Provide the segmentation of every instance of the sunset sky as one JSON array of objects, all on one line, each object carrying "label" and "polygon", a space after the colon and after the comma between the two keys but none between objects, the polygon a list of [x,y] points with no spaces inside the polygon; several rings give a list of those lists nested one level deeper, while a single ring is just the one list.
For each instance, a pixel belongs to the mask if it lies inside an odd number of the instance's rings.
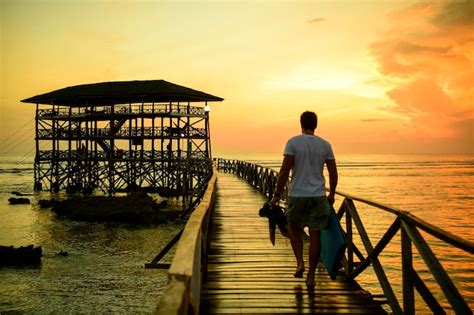
[{"label": "sunset sky", "polygon": [[26,140],[14,149],[25,153],[33,147],[34,105],[21,103],[21,99],[71,85],[108,81],[163,79],[225,98],[225,102],[212,104],[211,125],[214,154],[241,152],[273,153],[282,151],[287,138],[299,133],[299,114],[305,110],[317,111],[320,120],[317,132],[333,144],[335,152],[346,153],[474,153],[474,0],[457,2],[371,1],[106,1],[86,0],[82,1],[0,0],[1,62],[0,143],[21,127],[26,125],[18,134],[19,140]]}]

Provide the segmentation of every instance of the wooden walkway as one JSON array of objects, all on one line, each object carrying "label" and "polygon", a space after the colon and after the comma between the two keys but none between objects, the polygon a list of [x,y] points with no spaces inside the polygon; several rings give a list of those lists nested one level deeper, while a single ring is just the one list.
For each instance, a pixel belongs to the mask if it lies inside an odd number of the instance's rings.
[{"label": "wooden walkway", "polygon": [[[212,237],[209,255],[207,281],[202,285],[200,309],[202,314],[221,313],[339,313],[385,314],[384,310],[373,299],[369,292],[365,291],[354,281],[348,281],[342,273],[334,282],[328,276],[323,266],[318,267],[316,278],[316,288],[312,291],[308,291],[303,280],[292,277],[295,267],[295,261],[289,241],[277,233],[276,245],[273,247],[268,237],[268,220],[258,216],[258,211],[266,199],[247,183],[234,175],[219,172],[217,186],[217,196],[213,219]],[[305,262],[307,267],[307,244],[305,244]]]}]

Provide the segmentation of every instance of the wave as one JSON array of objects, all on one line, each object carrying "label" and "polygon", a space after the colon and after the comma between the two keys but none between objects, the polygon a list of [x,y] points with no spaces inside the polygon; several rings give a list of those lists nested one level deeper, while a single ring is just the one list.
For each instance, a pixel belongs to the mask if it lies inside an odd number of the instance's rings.
[{"label": "wave", "polygon": [[24,173],[29,173],[33,171],[35,169],[30,167],[31,168],[0,168],[0,174],[7,174]]}]

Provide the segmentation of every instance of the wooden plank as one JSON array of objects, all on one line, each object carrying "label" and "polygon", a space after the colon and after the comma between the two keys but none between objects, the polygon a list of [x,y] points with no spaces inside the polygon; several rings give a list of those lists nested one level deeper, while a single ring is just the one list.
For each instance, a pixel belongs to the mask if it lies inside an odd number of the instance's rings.
[{"label": "wooden plank", "polygon": [[[277,290],[257,289],[245,290],[241,289],[225,290],[212,289],[203,291],[203,292],[210,300],[223,298],[225,296],[232,298],[238,297],[244,300],[256,297],[262,297],[262,299],[269,298],[275,298],[283,301],[294,300],[295,296],[303,294],[305,296],[309,298],[313,297],[322,298],[329,300],[334,300],[334,303],[338,303],[342,301],[351,301],[351,303],[358,303],[358,301],[368,301],[373,302],[373,297],[365,291],[343,290],[319,290],[303,291],[301,287],[290,290]],[[285,305],[291,303],[282,303],[279,305]]]},{"label": "wooden plank", "polygon": [[332,309],[317,308],[317,306],[311,306],[313,307],[305,308],[301,307],[297,308],[247,308],[243,307],[223,308],[220,309],[216,308],[210,312],[204,312],[207,314],[380,314],[380,312],[376,310],[350,309],[340,309],[336,310]]},{"label": "wooden plank", "polygon": [[[350,303],[325,303],[324,301],[317,299],[307,299],[302,297],[298,302],[299,304],[299,308],[309,308],[317,305],[317,309],[355,309],[374,310],[379,309],[379,306],[374,303],[357,303],[358,302]],[[281,304],[281,300],[272,300],[268,299],[264,300],[259,300],[247,299],[244,301],[238,298],[233,299],[219,300],[206,301],[206,306],[210,307],[211,306],[222,308],[231,307],[244,307],[249,308],[253,307],[268,308],[273,308],[277,305]]]}]

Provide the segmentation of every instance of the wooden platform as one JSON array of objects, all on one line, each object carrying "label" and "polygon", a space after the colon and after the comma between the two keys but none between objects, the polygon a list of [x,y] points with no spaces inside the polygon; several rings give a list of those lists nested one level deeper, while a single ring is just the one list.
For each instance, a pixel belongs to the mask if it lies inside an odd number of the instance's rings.
[{"label": "wooden platform", "polygon": [[[342,274],[334,282],[329,278],[323,266],[318,267],[316,278],[316,288],[308,292],[303,279],[297,279],[292,276],[296,265],[289,241],[277,233],[276,245],[273,247],[268,237],[268,220],[258,216],[258,211],[266,200],[246,182],[234,175],[219,173],[218,179],[216,207],[214,214],[207,280],[201,291],[201,314],[224,313],[336,313],[382,314],[386,313],[367,291],[363,290],[355,281],[349,281]],[[307,244],[305,244],[305,258],[307,267]]]}]

